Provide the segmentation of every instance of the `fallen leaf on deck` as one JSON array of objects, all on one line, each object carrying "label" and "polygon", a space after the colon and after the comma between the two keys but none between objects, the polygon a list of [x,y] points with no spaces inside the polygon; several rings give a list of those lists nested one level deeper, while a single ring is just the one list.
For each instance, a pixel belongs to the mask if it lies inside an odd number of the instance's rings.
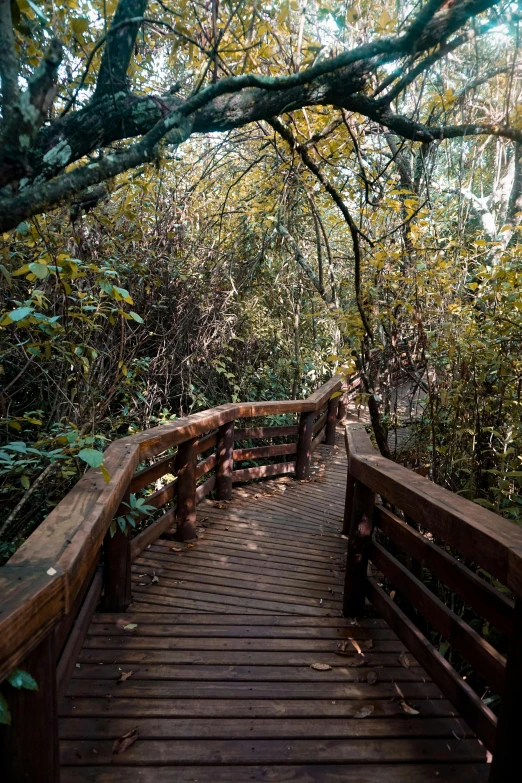
[{"label": "fallen leaf on deck", "polygon": [[369,684],[373,685],[377,682],[378,676],[377,678],[377,673],[373,671],[369,671],[367,675],[366,679]]},{"label": "fallen leaf on deck", "polygon": [[373,641],[372,639],[368,639],[364,641],[364,646],[366,649],[370,649],[373,648]]},{"label": "fallen leaf on deck", "polygon": [[401,707],[404,712],[409,715],[418,715],[421,713],[420,712],[411,706],[405,701],[401,701],[400,704]]},{"label": "fallen leaf on deck", "polygon": [[153,577],[152,575],[151,583],[159,583],[159,578],[153,571]]},{"label": "fallen leaf on deck", "polygon": [[392,590],[389,596],[392,601],[394,600],[396,593],[396,591]]},{"label": "fallen leaf on deck", "polygon": [[121,672],[118,682],[124,682],[128,679],[134,674],[134,670],[127,672]]},{"label": "fallen leaf on deck", "polygon": [[194,544],[190,543],[188,545],[187,543],[187,548],[193,548],[194,546]]},{"label": "fallen leaf on deck", "polygon": [[368,717],[374,712],[375,708],[373,705],[368,705],[361,708],[354,713],[354,718],[364,718]]},{"label": "fallen leaf on deck", "polygon": [[325,671],[333,669],[330,665],[322,663],[314,663],[309,667],[315,670],[321,671]]},{"label": "fallen leaf on deck", "polygon": [[118,754],[122,753],[130,747],[139,737],[138,726],[114,741],[112,748],[113,754]]},{"label": "fallen leaf on deck", "polygon": [[176,546],[172,547],[171,546],[171,551],[178,552],[180,552],[184,550],[180,547],[174,547]]},{"label": "fallen leaf on deck", "polygon": [[405,652],[402,652],[399,657],[399,661],[401,665],[405,668],[410,668],[411,664],[411,662],[408,656]]},{"label": "fallen leaf on deck", "polygon": [[221,509],[225,509],[226,507],[225,503],[219,502],[221,503],[216,503],[215,502],[214,507]]},{"label": "fallen leaf on deck", "polygon": [[138,578],[143,578],[148,575],[145,573],[143,574],[138,575]]},{"label": "fallen leaf on deck", "polygon": [[137,624],[133,623],[126,624],[128,625],[123,626],[123,630],[129,631],[133,631],[136,627],[137,629]]}]

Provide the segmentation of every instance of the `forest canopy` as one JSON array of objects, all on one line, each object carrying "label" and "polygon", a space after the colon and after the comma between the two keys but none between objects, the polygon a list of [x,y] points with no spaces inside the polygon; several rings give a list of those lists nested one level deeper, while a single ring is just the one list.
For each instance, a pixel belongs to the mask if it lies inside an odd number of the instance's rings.
[{"label": "forest canopy", "polygon": [[519,51],[520,9],[517,3],[490,0],[311,2],[115,0],[0,0],[0,249],[1,297],[0,330],[0,485],[5,509],[0,525],[4,558],[42,519],[112,439],[229,400],[301,397],[335,371],[362,374],[361,406],[368,407],[380,451],[429,474],[436,481],[518,522],[522,517],[521,359],[522,73]]}]

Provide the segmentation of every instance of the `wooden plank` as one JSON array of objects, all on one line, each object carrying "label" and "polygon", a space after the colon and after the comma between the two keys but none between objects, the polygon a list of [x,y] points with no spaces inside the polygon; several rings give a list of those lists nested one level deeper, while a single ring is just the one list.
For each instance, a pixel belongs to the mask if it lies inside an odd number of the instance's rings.
[{"label": "wooden plank", "polygon": [[[366,629],[372,629],[377,628],[388,629],[387,623],[381,618],[364,617],[359,619],[357,626],[341,617],[335,618],[326,616],[312,620],[314,628],[323,628],[337,627],[346,629],[349,633],[364,633]],[[198,614],[184,615],[169,621],[181,625],[196,625],[227,626],[233,623],[242,624],[242,614],[238,612],[234,620],[228,615],[213,614],[212,617],[202,617]],[[248,626],[261,627],[267,626],[273,628],[310,627],[310,622],[303,618],[295,616],[289,617],[282,617],[278,615],[267,617],[250,619]],[[123,619],[132,622],[133,615],[130,611],[124,617],[120,613],[112,614],[93,615],[93,625],[99,623],[104,625],[110,622],[114,623],[117,629]]]},{"label": "wooden plank", "polygon": [[153,570],[158,574],[164,573],[174,579],[181,581],[186,579],[197,580],[203,584],[220,584],[257,591],[265,591],[269,593],[276,593],[315,598],[331,599],[334,595],[337,600],[342,596],[341,586],[334,583],[330,586],[315,584],[309,586],[305,580],[295,580],[285,577],[273,578],[258,571],[254,573],[237,571],[230,572],[199,565],[199,567],[192,562],[188,565],[181,560],[177,561],[171,566],[162,561],[154,559],[154,555],[148,552],[141,556],[140,563],[135,566],[135,574],[149,573]]},{"label": "wooden plank", "polygon": [[229,595],[222,587],[207,591],[191,589],[189,593],[183,585],[177,589],[171,586],[163,588],[157,585],[141,587],[134,582],[133,591],[135,599],[151,601],[167,605],[175,605],[179,598],[188,598],[204,602],[208,600],[209,608],[213,608],[216,604],[228,606],[234,606],[244,608],[261,609],[271,613],[284,612],[292,612],[304,614],[311,616],[322,614],[324,610],[318,601],[314,603],[311,599],[303,599],[301,604],[266,598],[248,598],[244,595],[233,594]]},{"label": "wooden plank", "polygon": [[200,503],[208,494],[213,491],[216,485],[217,477],[214,475],[208,479],[197,487],[195,496],[196,498],[196,505]]},{"label": "wooden plank", "polygon": [[352,513],[348,538],[347,556],[344,587],[343,612],[345,616],[356,617],[364,611],[366,584],[366,577],[373,530],[373,512],[376,495],[361,482],[356,482],[353,496]]},{"label": "wooden plank", "polygon": [[99,565],[99,561],[95,561],[87,578],[83,589],[79,592],[69,613],[63,619],[55,629],[56,647],[56,654],[59,659],[62,652],[70,632],[75,622],[95,573]]},{"label": "wooden plank", "polygon": [[213,718],[203,719],[141,718],[138,711],[135,718],[99,718],[71,717],[60,720],[60,738],[65,739],[116,739],[131,731],[136,724],[131,722],[138,720],[140,739],[226,739],[244,736],[253,739],[298,739],[303,738],[318,739],[434,737],[465,738],[472,736],[470,731],[462,721],[451,718],[435,718],[404,721],[387,718],[350,720],[335,718],[327,718],[317,721],[313,718],[287,719],[219,719]]},{"label": "wooden plank", "polygon": [[93,615],[100,598],[103,585],[103,571],[100,567],[95,574],[87,592],[85,599],[71,631],[70,635],[58,662],[56,677],[58,701],[64,696],[75,665],[82,647]]},{"label": "wooden plank", "polygon": [[[334,652],[314,652],[313,656],[308,652],[225,651],[161,650],[134,648],[121,639],[115,640],[110,637],[92,637],[79,658],[80,665],[90,663],[99,666],[116,662],[125,671],[134,670],[138,667],[159,664],[166,664],[182,666],[186,669],[197,669],[201,666],[225,666],[262,667],[266,666],[279,667],[284,672],[294,666],[308,667],[314,662],[324,663],[333,667],[357,668],[362,682],[373,668],[378,676],[382,673],[384,680],[388,678],[387,671],[396,667],[398,660],[398,653],[368,652],[357,654],[354,647],[354,655],[338,655]],[[429,679],[424,670],[416,666],[414,658],[410,654],[409,659],[412,663],[413,677]],[[248,621],[254,616],[248,615]]]},{"label": "wooden plank", "polygon": [[307,413],[301,413],[299,423],[297,453],[295,467],[295,472],[297,480],[303,480],[308,478],[310,473],[310,464],[313,429],[314,411]]},{"label": "wooden plank", "polygon": [[426,529],[482,567],[506,585],[517,595],[522,597],[522,529],[488,510],[440,487],[427,479],[391,461],[376,455],[369,442],[361,442],[365,433],[360,430],[350,430],[346,433],[350,443],[349,465],[352,475],[374,491],[379,493]]},{"label": "wooden plank", "polygon": [[514,603],[455,558],[414,530],[383,506],[379,505],[375,509],[376,523],[382,531],[403,549],[430,571],[438,576],[446,586],[458,594],[484,618],[509,638],[512,632]]},{"label": "wooden plank", "polygon": [[325,431],[326,431],[325,427],[323,427],[312,441],[311,446],[311,453],[313,453],[316,449],[323,441],[325,437]]},{"label": "wooden plank", "polygon": [[326,426],[328,416],[328,412],[326,411],[314,422],[312,430],[314,437],[322,429]]},{"label": "wooden plank", "polygon": [[174,472],[175,455],[168,455],[168,456],[136,472],[133,477],[131,483],[131,493],[136,493],[145,487],[161,478],[165,475]]},{"label": "wooden plank", "polygon": [[[332,765],[312,764],[304,766],[286,765],[256,766],[252,765],[216,766],[175,766],[175,783],[232,783],[280,783],[285,780],[294,783],[345,783],[350,780],[364,783],[454,783],[458,779],[459,783],[487,783],[488,767],[485,763],[439,763],[433,764],[414,763],[404,764],[338,764]],[[170,767],[137,767],[116,769],[103,767],[103,783],[129,783],[131,773],[133,783],[172,783],[174,770]],[[99,767],[65,767],[62,773],[62,783],[92,783],[99,774]]]},{"label": "wooden plank", "polygon": [[[184,576],[181,580],[179,575],[166,575],[163,570],[150,569],[151,574],[147,574],[150,578],[153,572],[164,588],[174,588],[173,595],[177,595],[176,589],[182,581],[182,590],[189,596],[193,591],[200,593],[205,592],[218,596],[225,595],[248,598],[255,596],[256,599],[276,601],[289,604],[319,606],[339,612],[341,607],[341,595],[334,599],[330,593],[323,598],[316,595],[311,595],[304,592],[295,594],[289,589],[283,591],[275,589],[271,591],[264,589],[258,590],[254,582],[247,582],[230,584],[223,580],[217,581],[199,579],[197,575]],[[135,574],[134,582],[143,585],[146,581],[147,577],[138,578]]]},{"label": "wooden plank", "polygon": [[229,500],[232,494],[234,437],[234,422],[233,420],[219,427],[219,434],[217,448],[217,455],[218,461],[216,475],[216,495],[219,500]]},{"label": "wooden plank", "polygon": [[198,544],[201,548],[210,548],[214,551],[218,551],[225,554],[242,553],[242,555],[249,555],[255,558],[265,559],[275,557],[287,561],[297,560],[302,563],[308,563],[312,562],[320,566],[322,565],[328,567],[334,564],[343,565],[343,553],[338,551],[334,554],[319,555],[315,552],[311,554],[305,549],[287,547],[284,543],[274,544],[264,542],[256,543],[250,542],[250,546],[247,540],[232,537],[226,538],[218,532],[214,533],[206,529],[199,535]]},{"label": "wooden plank", "polygon": [[[245,558],[213,554],[211,550],[206,553],[200,550],[192,554],[191,561],[201,566],[223,570],[230,574],[235,572],[242,573],[257,573],[276,578],[280,578],[281,570],[276,568],[269,568],[263,563],[256,564]],[[337,577],[337,572],[327,570],[309,569],[297,566],[292,569],[292,578],[309,584],[314,583],[326,585],[326,588],[331,587]],[[157,554],[158,559],[165,556]]]},{"label": "wooden plank", "polygon": [[[283,547],[275,548],[260,545],[250,548],[231,542],[222,542],[218,537],[212,539],[202,536],[194,546],[198,553],[211,552],[228,556],[236,556],[259,562],[285,563],[303,566],[310,569],[329,570],[333,567],[339,568],[343,563],[342,553],[324,557],[307,557],[297,551],[290,551]],[[170,553],[170,558],[188,562],[191,555],[196,554],[191,551],[186,550],[181,552]],[[167,553],[166,547],[155,547],[155,551]]]},{"label": "wooden plank", "polygon": [[330,398],[327,411],[327,423],[325,441],[326,445],[333,446],[335,443],[338,410],[339,404],[339,396]]},{"label": "wooden plank", "polygon": [[6,783],[19,783],[23,781],[35,781],[35,783],[59,783],[58,738],[58,722],[56,688],[56,670],[55,635],[52,631],[29,655],[22,663],[22,670],[32,676],[38,685],[38,690],[16,689],[11,686],[5,694],[8,698],[8,703],[11,716],[11,725],[1,725],[0,730],[0,749],[2,780]]},{"label": "wooden plank", "polygon": [[[75,697],[104,697],[111,695],[120,698],[197,699],[266,699],[316,699],[367,700],[372,704],[381,699],[386,700],[397,698],[398,694],[397,686],[392,683],[377,683],[373,685],[366,683],[325,683],[318,679],[316,683],[276,682],[208,682],[146,681],[138,680],[133,682],[132,678],[123,682],[114,682],[102,680],[85,680],[72,679],[68,695]],[[432,683],[409,683],[401,683],[400,690],[403,699],[420,699],[441,698],[442,694],[437,686]]]},{"label": "wooden plank", "polygon": [[291,551],[295,549],[312,557],[320,552],[326,556],[337,556],[344,550],[344,542],[340,537],[336,540],[330,540],[320,533],[296,538],[291,531],[284,535],[284,524],[278,526],[277,531],[266,529],[262,521],[256,527],[242,522],[233,518],[228,521],[213,515],[206,520],[204,525],[200,530],[200,535],[212,540],[216,538],[223,541],[252,543],[261,545],[285,547]]},{"label": "wooden plank", "polygon": [[233,455],[234,461],[254,460],[258,459],[284,455],[288,455],[296,453],[297,449],[297,443],[291,443],[289,444],[282,444],[250,448],[238,449],[234,450]]},{"label": "wooden plank", "polygon": [[[369,671],[378,676],[378,683],[386,683],[425,682],[426,676],[422,669],[414,667],[406,669],[396,660],[396,666],[376,669],[368,667],[367,671],[361,672],[361,667],[339,666],[332,667],[328,670],[319,672],[311,668],[310,664],[303,666],[289,666],[285,667],[265,665],[211,665],[201,664],[197,666],[170,664],[155,664],[147,663],[136,667],[132,676],[133,682],[158,681],[228,682],[233,683],[254,681],[269,683],[284,681],[285,682],[315,683],[319,681],[325,683],[348,683],[365,681]],[[93,663],[83,663],[74,673],[74,680],[102,680],[119,681],[121,674],[121,662],[100,665],[100,661]]]},{"label": "wooden plank", "polygon": [[67,765],[93,764],[93,749],[97,751],[97,763],[123,766],[140,764],[155,766],[189,764],[215,764],[217,759],[222,764],[235,764],[342,763],[406,762],[421,759],[425,762],[441,762],[450,759],[461,762],[470,761],[485,761],[485,750],[476,740],[436,739],[380,739],[337,740],[334,744],[312,739],[278,740],[173,740],[136,742],[122,754],[113,754],[111,740],[82,741],[66,740],[61,742],[61,762]]},{"label": "wooden plank", "polygon": [[[131,592],[131,559],[130,536],[130,526],[126,522],[126,529],[122,531],[116,518],[114,521],[115,531],[108,530],[105,536],[103,547],[104,591],[104,607],[109,611],[125,611],[132,599]],[[125,493],[117,512],[117,517],[129,513],[130,495],[130,488]]]},{"label": "wooden plank", "polygon": [[417,660],[440,687],[445,695],[453,704],[487,748],[491,750],[494,746],[497,720],[495,716],[470,687],[455,671],[451,666],[378,585],[376,581],[370,577],[367,582],[368,596],[371,602],[404,642]]},{"label": "wooden plank", "polygon": [[197,463],[196,470],[196,478],[198,479],[206,473],[213,469],[217,463],[217,454],[213,453],[203,460]]},{"label": "wooden plank", "polygon": [[196,457],[196,440],[192,439],[179,445],[176,457],[176,467],[178,479],[177,484],[177,505],[176,516],[177,522],[176,539],[180,541],[193,540],[196,536]]},{"label": "wooden plank", "polygon": [[517,598],[515,607],[513,631],[508,652],[506,681],[499,712],[499,718],[494,755],[490,779],[490,783],[500,783],[516,779],[519,773],[520,761],[518,743],[520,739],[520,732],[516,730],[522,695],[522,600]]},{"label": "wooden plank", "polygon": [[131,561],[134,561],[139,555],[145,549],[161,535],[171,528],[175,524],[176,516],[176,508],[171,508],[166,513],[135,536],[131,541]]},{"label": "wooden plank", "polygon": [[219,431],[215,430],[202,437],[198,438],[196,445],[196,451],[198,455],[214,447],[217,443],[218,436],[218,432]]},{"label": "wooden plank", "polygon": [[[126,633],[124,637],[125,644],[135,649],[199,650],[226,651],[290,652],[300,652],[312,655],[317,652],[335,653],[342,647],[339,641],[326,638],[312,638],[308,639],[294,638],[251,638],[243,637],[167,636],[161,633],[161,625],[153,636],[149,629],[146,635]],[[371,654],[383,652],[399,654],[405,649],[403,643],[397,639],[393,640],[386,640],[374,639]],[[363,641],[354,640],[346,644],[347,650],[356,654],[360,654],[366,650]],[[86,646],[91,647],[91,640],[89,636]],[[102,641],[98,640],[96,644],[103,647]],[[138,630],[143,622],[138,623]],[[313,618],[308,617],[309,621]]]},{"label": "wooden plank", "polygon": [[238,470],[234,470],[232,474],[232,479],[234,483],[253,480],[269,476],[286,474],[295,472],[295,462],[288,462],[286,463],[279,463]]},{"label": "wooden plank", "polygon": [[285,426],[262,427],[236,428],[234,435],[235,441],[258,439],[270,439],[278,437],[285,437],[297,435],[298,431],[298,425],[287,425]]},{"label": "wooden plank", "polygon": [[[341,718],[346,721],[354,717],[361,708],[369,705],[362,699],[291,699],[261,699],[257,700],[228,698],[211,700],[192,698],[175,700],[143,698],[122,698],[114,699],[90,697],[68,697],[62,702],[60,715],[64,716],[107,717],[130,717],[135,716],[161,718],[236,718],[246,719],[259,718],[279,719],[286,718],[312,718],[316,720],[328,718]],[[418,699],[410,702],[419,712],[419,719],[423,720],[432,717],[456,717],[455,708],[446,699]],[[370,702],[374,708],[372,720],[398,716],[401,722],[409,722],[409,718],[404,719],[404,712],[398,699],[377,699]]]},{"label": "wooden plank", "polygon": [[[218,567],[241,571],[259,571],[276,577],[280,576],[280,570],[276,570],[279,563],[271,565],[264,562],[257,562],[251,558],[243,557],[239,554],[231,554],[223,555],[216,553],[210,547],[207,551],[199,547],[196,552],[191,552],[191,561],[198,563],[203,566],[213,564],[213,567]],[[339,571],[333,562],[331,567],[326,566],[318,567],[311,565],[302,566],[294,564],[292,568],[292,578],[308,581],[323,582],[328,586],[332,586],[334,575],[337,579]],[[157,553],[157,557],[161,559],[166,557],[170,561],[170,557]]]},{"label": "wooden plank", "polygon": [[506,662],[503,656],[457,615],[448,608],[405,567],[379,544],[373,543],[370,554],[371,560],[376,566],[423,616],[473,667],[497,693],[502,693],[504,688]]}]

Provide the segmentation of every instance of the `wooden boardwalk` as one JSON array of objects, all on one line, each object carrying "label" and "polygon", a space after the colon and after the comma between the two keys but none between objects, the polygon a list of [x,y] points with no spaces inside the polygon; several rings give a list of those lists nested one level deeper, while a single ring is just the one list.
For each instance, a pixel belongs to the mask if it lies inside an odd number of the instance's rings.
[{"label": "wooden boardwalk", "polygon": [[314,454],[314,473],[307,483],[285,478],[234,489],[232,502],[205,501],[198,507],[199,539],[186,545],[159,538],[133,563],[133,603],[126,614],[95,614],[60,711],[62,783],[189,783],[314,782],[405,783],[488,780],[484,748],[382,619],[368,619],[355,623],[342,618],[341,604],[346,542],[340,535],[346,482],[346,456],[340,439],[337,447],[320,446]]}]

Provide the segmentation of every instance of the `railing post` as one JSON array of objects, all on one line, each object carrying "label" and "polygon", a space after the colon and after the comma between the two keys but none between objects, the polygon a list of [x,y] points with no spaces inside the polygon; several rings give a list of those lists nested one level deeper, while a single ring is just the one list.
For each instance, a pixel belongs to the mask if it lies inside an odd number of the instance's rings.
[{"label": "railing post", "polygon": [[348,405],[348,385],[345,381],[341,389],[341,394],[338,400],[337,415],[338,420],[342,420],[346,418],[346,416]]},{"label": "railing post", "polygon": [[218,500],[230,500],[232,491],[233,458],[234,442],[234,420],[223,425],[219,429],[217,447],[216,495]]},{"label": "railing post", "polygon": [[339,397],[337,396],[329,399],[326,428],[325,443],[330,446],[335,444],[335,440],[337,421],[337,413],[339,405]]},{"label": "railing post", "polygon": [[299,423],[295,472],[297,480],[302,480],[308,478],[310,471],[311,449],[313,434],[313,422],[315,411],[301,413]]},{"label": "railing post", "polygon": [[178,480],[177,489],[177,526],[175,539],[179,541],[187,541],[196,538],[196,467],[197,461],[196,438],[179,444],[176,459],[176,468]]},{"label": "railing post", "polygon": [[344,536],[349,536],[351,525],[353,506],[355,487],[355,481],[350,471],[349,465],[348,464],[345,502],[343,524],[343,528],[342,532]]},{"label": "railing post", "polygon": [[375,494],[367,487],[359,481],[355,481],[352,505],[351,521],[348,536],[347,555],[343,601],[343,613],[345,617],[356,617],[361,615],[364,611],[369,547],[371,543],[374,524],[374,516]]},{"label": "railing post", "polygon": [[[106,533],[104,543],[104,610],[110,612],[124,612],[132,601],[131,588],[131,562],[130,533],[129,526],[123,533],[117,523],[115,534],[111,536],[110,530]],[[126,491],[115,517],[129,515],[130,488]]]},{"label": "railing post", "polygon": [[0,726],[1,780],[7,783],[59,783],[60,775],[59,764],[55,636],[53,629],[19,666],[21,670],[31,675],[37,684],[39,690],[16,689],[8,684],[3,689],[3,694],[7,701],[11,715],[11,726]]},{"label": "railing post", "polygon": [[488,783],[511,783],[519,779],[520,773],[520,749],[518,745],[520,741],[519,717],[522,698],[522,598],[516,597],[513,621],[513,629],[508,650],[504,690],[500,706],[496,736],[495,749]]}]

